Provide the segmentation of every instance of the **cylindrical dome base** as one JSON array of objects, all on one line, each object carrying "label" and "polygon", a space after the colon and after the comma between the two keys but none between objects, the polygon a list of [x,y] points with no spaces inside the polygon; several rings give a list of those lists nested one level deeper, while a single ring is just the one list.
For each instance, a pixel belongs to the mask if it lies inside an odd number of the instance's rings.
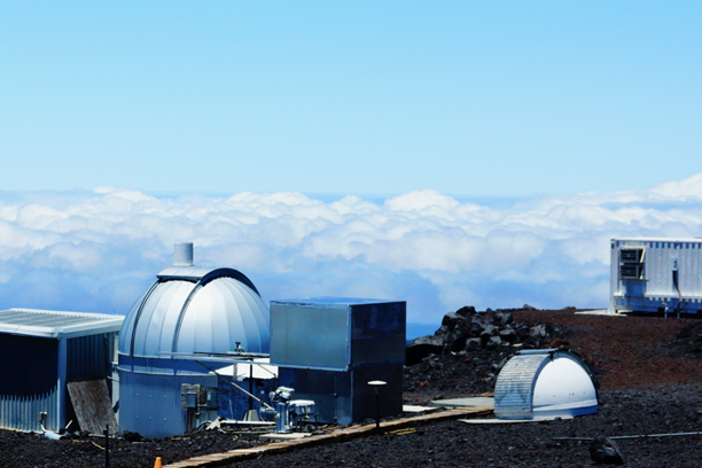
[{"label": "cylindrical dome base", "polygon": [[135,372],[119,368],[120,390],[119,429],[120,433],[126,431],[137,432],[146,438],[160,438],[186,434],[187,430],[197,428],[203,421],[211,421],[217,418],[217,376],[213,374],[200,374],[170,375]]}]

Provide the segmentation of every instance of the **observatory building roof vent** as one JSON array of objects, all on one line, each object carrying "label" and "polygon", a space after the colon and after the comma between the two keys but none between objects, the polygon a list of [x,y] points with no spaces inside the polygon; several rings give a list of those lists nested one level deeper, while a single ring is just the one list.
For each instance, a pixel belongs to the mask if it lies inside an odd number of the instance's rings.
[{"label": "observatory building roof vent", "polygon": [[174,260],[173,267],[185,267],[193,265],[193,244],[190,242],[180,242],[175,244],[174,249]]}]

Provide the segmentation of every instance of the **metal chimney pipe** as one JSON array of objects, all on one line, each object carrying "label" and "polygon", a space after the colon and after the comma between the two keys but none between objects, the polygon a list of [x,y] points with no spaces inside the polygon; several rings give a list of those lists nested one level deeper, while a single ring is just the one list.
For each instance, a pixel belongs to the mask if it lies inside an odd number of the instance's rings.
[{"label": "metal chimney pipe", "polygon": [[193,242],[179,242],[174,244],[174,261],[173,266],[193,266]]}]

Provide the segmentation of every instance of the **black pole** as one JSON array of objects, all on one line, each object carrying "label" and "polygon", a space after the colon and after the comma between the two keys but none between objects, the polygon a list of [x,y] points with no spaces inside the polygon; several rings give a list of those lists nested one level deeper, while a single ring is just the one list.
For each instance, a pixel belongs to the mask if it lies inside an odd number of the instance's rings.
[{"label": "black pole", "polygon": [[[253,394],[254,389],[253,388],[253,364],[251,364],[250,367],[249,389],[249,395]],[[249,410],[253,410],[253,399],[250,395],[249,398]]]},{"label": "black pole", "polygon": [[376,420],[376,429],[375,431],[376,435],[381,434],[380,427],[380,398],[379,394],[380,390],[380,387],[385,386],[388,382],[377,380],[372,381],[368,381],[368,385],[373,387],[375,392]]},{"label": "black pole", "polygon": [[376,407],[376,435],[380,435],[380,405],[379,390],[378,386],[375,387]]},{"label": "black pole", "polygon": [[106,427],[103,433],[105,437],[105,447],[104,468],[109,468],[109,425],[106,425]]}]

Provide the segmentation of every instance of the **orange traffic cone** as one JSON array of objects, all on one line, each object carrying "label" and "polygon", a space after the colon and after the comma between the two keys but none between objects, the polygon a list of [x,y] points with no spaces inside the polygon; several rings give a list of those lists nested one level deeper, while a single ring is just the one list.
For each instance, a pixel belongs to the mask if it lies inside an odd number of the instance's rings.
[{"label": "orange traffic cone", "polygon": [[154,468],[162,468],[162,461],[161,457],[156,457],[155,464],[154,463]]}]

